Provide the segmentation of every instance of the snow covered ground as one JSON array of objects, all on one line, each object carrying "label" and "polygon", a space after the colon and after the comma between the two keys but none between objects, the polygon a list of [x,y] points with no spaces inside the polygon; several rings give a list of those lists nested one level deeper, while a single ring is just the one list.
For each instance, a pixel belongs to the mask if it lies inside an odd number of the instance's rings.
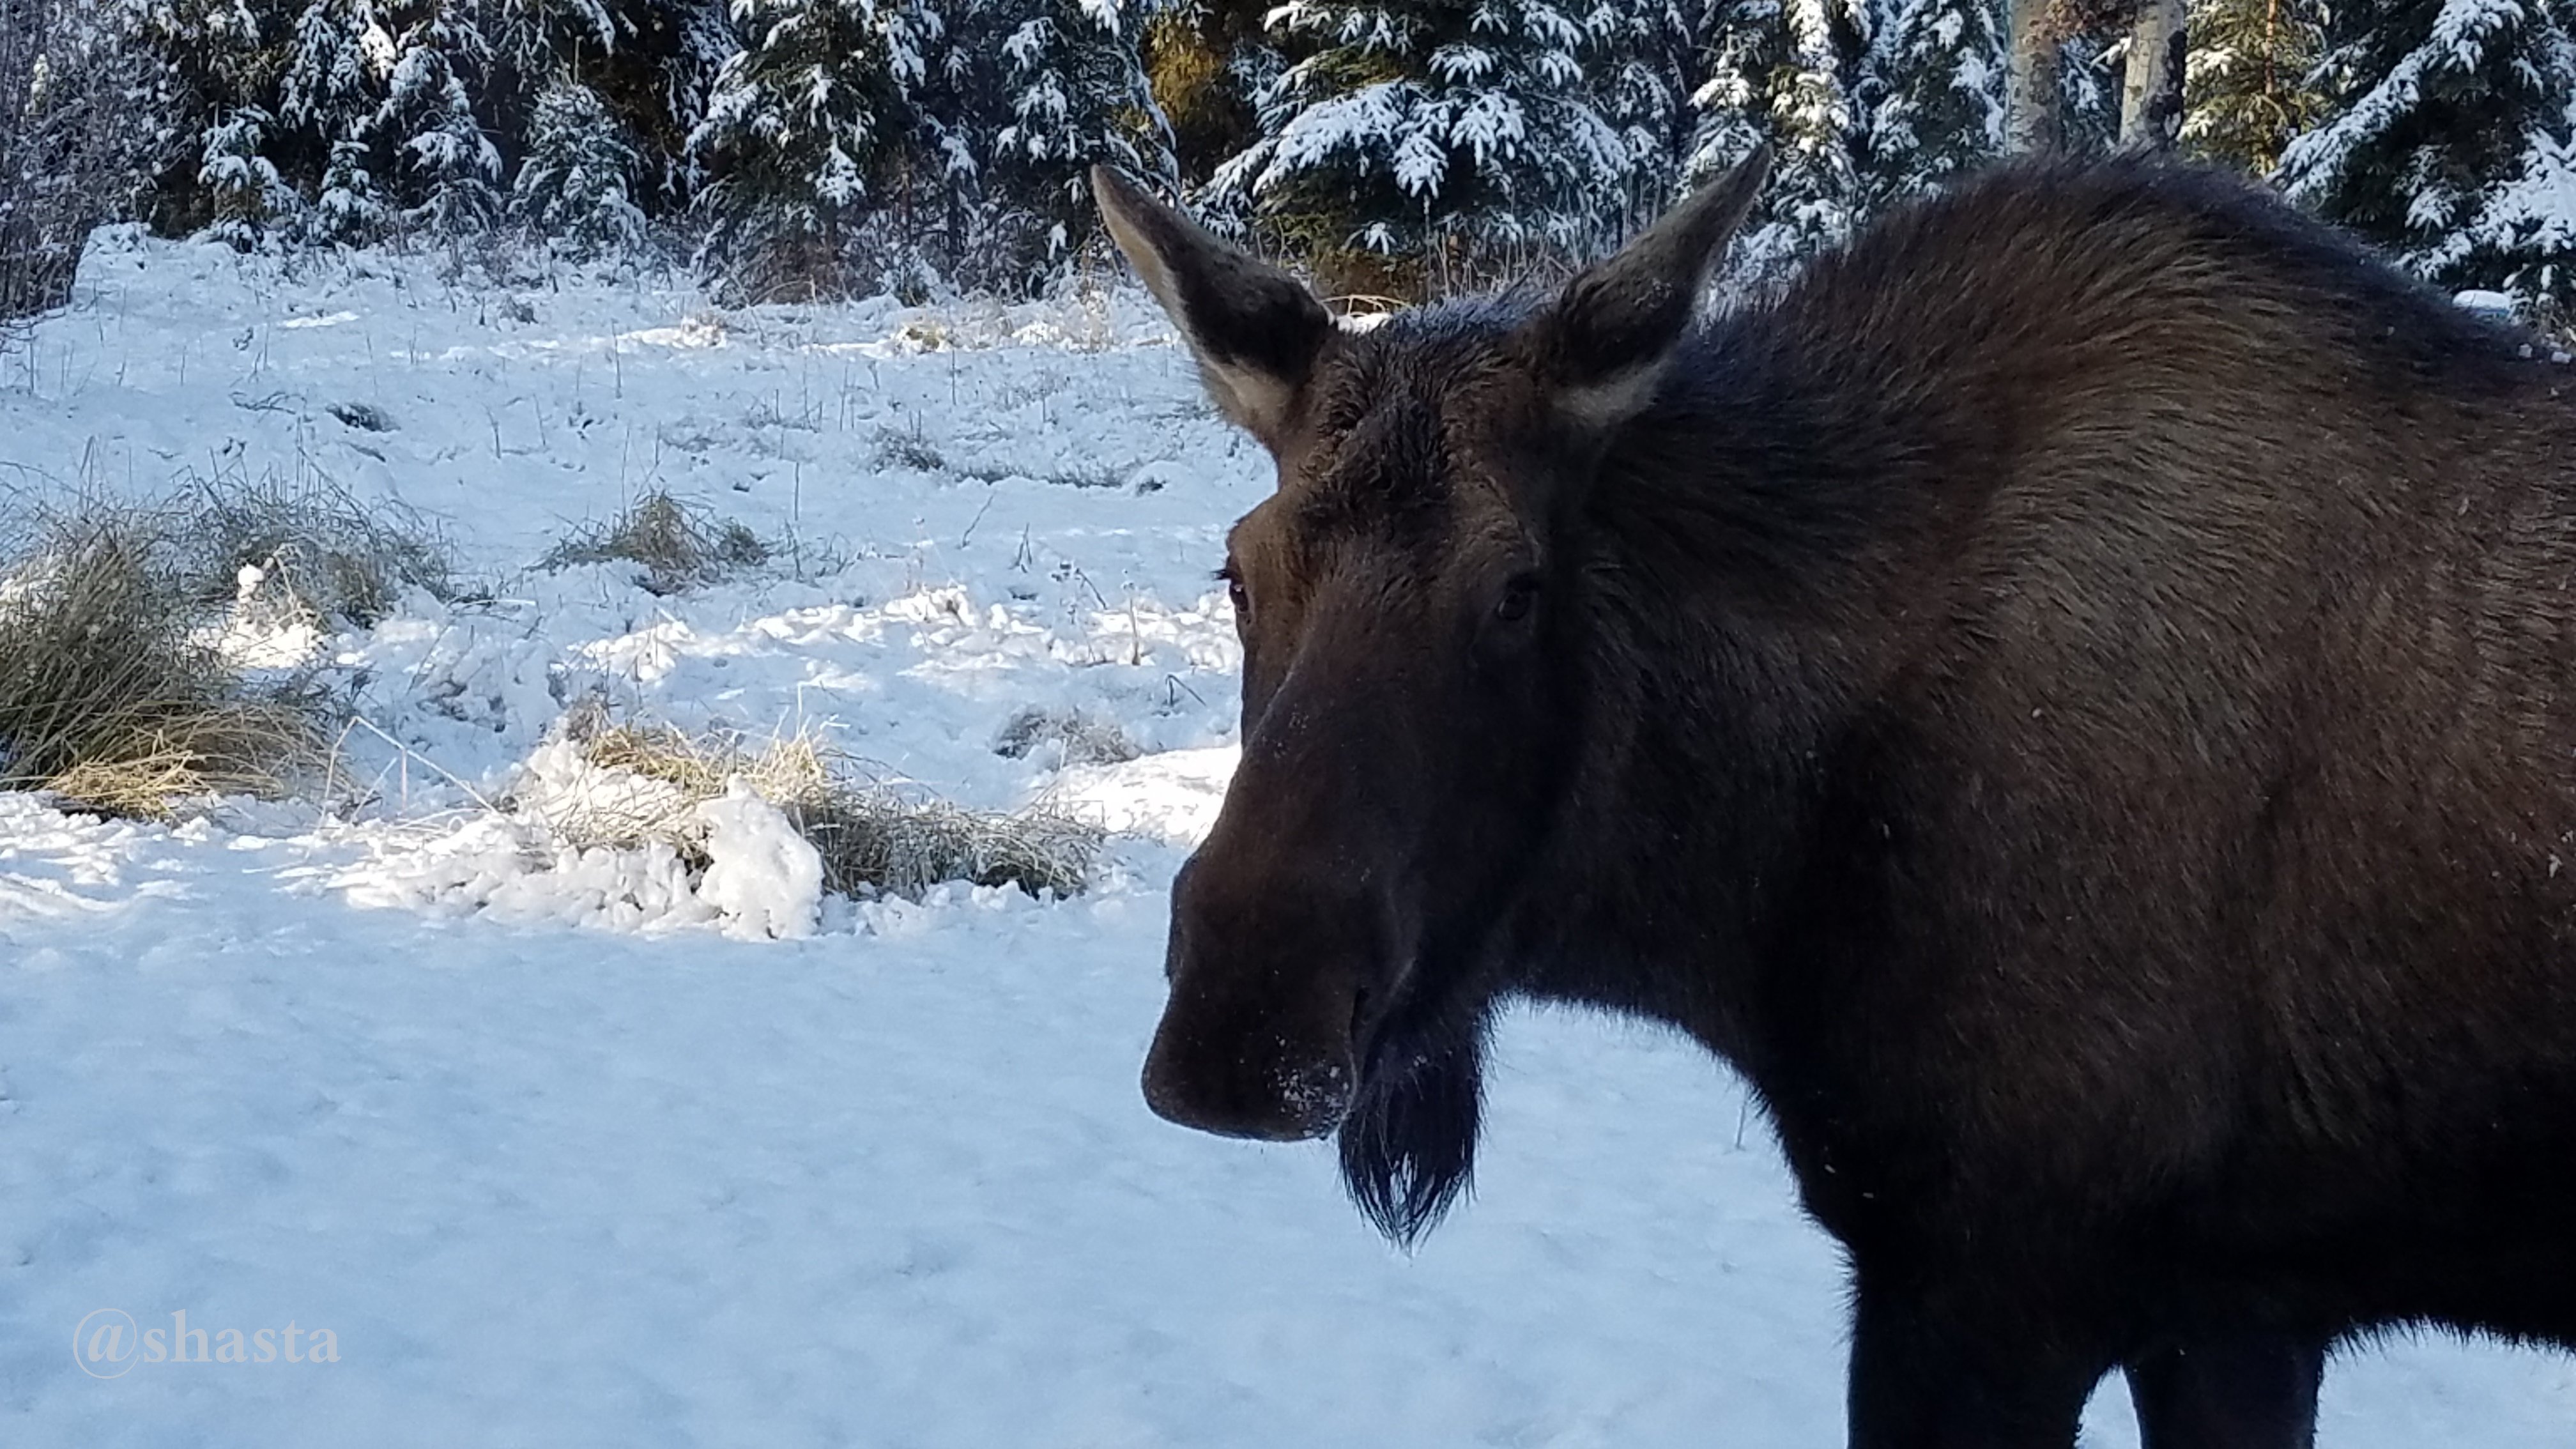
[{"label": "snow covered ground", "polygon": [[[1783,1167],[1736,1085],[1698,1051],[1639,1026],[1527,1015],[1504,1034],[1478,1198],[1409,1259],[1384,1248],[1341,1201],[1327,1151],[1220,1143],[1154,1121],[1133,1086],[1156,1009],[1167,882],[1228,772],[1237,656],[1211,569],[1224,527],[1267,486],[1260,459],[1200,406],[1191,372],[1140,302],[904,311],[889,303],[717,314],[680,286],[580,281],[467,291],[425,261],[280,264],[111,236],[89,260],[79,304],[0,365],[0,484],[48,498],[83,488],[150,496],[193,474],[328,482],[434,516],[490,599],[453,606],[418,597],[388,622],[328,646],[368,722],[344,746],[373,800],[341,813],[241,802],[177,829],[102,822],[0,797],[0,1445],[1825,1445],[1839,1442],[1840,1298],[1833,1247],[1796,1215]],[[767,732],[819,727],[885,777],[980,807],[1052,799],[1116,829],[1104,883],[1068,902],[952,886],[919,901],[826,902],[810,937],[772,940],[761,891],[709,890],[664,853],[558,850],[504,804],[568,703],[595,695],[623,714]],[[2346,1355],[2328,1380],[2327,1449],[2576,1444],[2576,1363],[2487,1345],[2418,1340]],[[700,593],[656,598],[619,565],[533,569],[553,543],[658,487],[796,545],[777,567]],[[1123,763],[995,753],[1014,719],[1034,707],[1114,725],[1142,755]],[[175,1329],[251,1361],[83,1363],[75,1331]],[[2096,1401],[2092,1443],[2133,1443],[2116,1386]]]}]

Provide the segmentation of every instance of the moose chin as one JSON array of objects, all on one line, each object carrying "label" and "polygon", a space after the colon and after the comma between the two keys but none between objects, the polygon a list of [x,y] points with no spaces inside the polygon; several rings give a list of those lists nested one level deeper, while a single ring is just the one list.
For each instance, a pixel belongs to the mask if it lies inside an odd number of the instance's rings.
[{"label": "moose chin", "polygon": [[1110,232],[1177,325],[1218,408],[1276,459],[1278,489],[1232,529],[1224,570],[1244,648],[1241,761],[1213,831],[1175,881],[1165,1013],[1143,1074],[1152,1109],[1181,1124],[1261,1140],[1334,1136],[1355,1201],[1389,1235],[1410,1241],[1453,1204],[1473,1169],[1488,1024],[1513,1000],[1569,1001],[1673,1023],[1740,1071],[1765,1107],[1813,1218],[1845,1245],[1853,1279],[1849,1443],[1862,1449],[2067,1449],[2094,1384],[2123,1371],[2153,1449],[2284,1449],[2311,1444],[2323,1357],[2350,1335],[2417,1322],[2576,1348],[2576,404],[2576,375],[2259,193],[2206,172],[2134,160],[2006,168],[1896,212],[1765,299],[1702,317],[1703,282],[1763,186],[1759,154],[1556,292],[1426,305],[1365,331],[1342,327],[1308,289],[1107,171],[1093,180]]}]

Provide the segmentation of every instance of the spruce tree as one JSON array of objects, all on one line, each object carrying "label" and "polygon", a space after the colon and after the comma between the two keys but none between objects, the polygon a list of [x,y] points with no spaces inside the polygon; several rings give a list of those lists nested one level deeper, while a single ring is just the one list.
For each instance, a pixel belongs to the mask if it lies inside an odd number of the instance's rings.
[{"label": "spruce tree", "polygon": [[1178,186],[1169,128],[1153,98],[1140,55],[1141,7],[1116,0],[1023,0],[1019,20],[1001,42],[1002,82],[1009,110],[991,143],[993,187],[987,199],[1023,209],[1032,217],[1045,255],[1027,261],[1056,262],[1095,233],[1098,223],[1083,174],[1092,163],[1106,163],[1167,189]]},{"label": "spruce tree", "polygon": [[2123,97],[2122,72],[2116,58],[2123,51],[2129,37],[2125,25],[2114,24],[2072,33],[2061,41],[2058,81],[2060,146],[2071,155],[2098,155],[2110,152],[2119,144]]},{"label": "spruce tree", "polygon": [[308,213],[309,234],[315,241],[359,246],[386,236],[394,221],[389,203],[372,170],[372,149],[367,141],[354,137],[343,137],[330,142],[329,155],[314,202]]},{"label": "spruce tree", "polygon": [[1773,148],[1773,175],[1738,245],[1738,265],[1747,279],[1776,275],[1845,237],[1865,208],[1855,91],[1867,47],[1865,19],[1841,0],[1722,0],[1709,15],[1708,76],[1694,97],[1703,117],[1687,171],[1694,182],[1719,174],[1763,143]]},{"label": "spruce tree", "polygon": [[948,284],[972,288],[1020,281],[1026,257],[1043,252],[1042,228],[1026,215],[1004,214],[991,202],[993,138],[1008,116],[1002,49],[1017,8],[1000,0],[920,0],[915,13],[923,60],[920,79],[908,89],[909,128],[898,142],[888,194],[881,198],[873,229],[885,239],[878,264],[884,282],[905,298],[922,298]]},{"label": "spruce tree", "polygon": [[726,0],[615,0],[612,17],[616,26],[615,44],[606,48],[578,45],[559,74],[591,89],[637,145],[642,168],[636,198],[649,214],[661,217],[689,205],[700,178],[688,140],[704,119],[716,78],[739,45]]},{"label": "spruce tree", "polygon": [[2324,10],[2320,0],[2202,0],[2192,13],[2182,142],[2191,154],[2256,175],[2270,175],[2289,141],[2313,125],[2322,114],[2323,100],[2311,78],[2323,49]]},{"label": "spruce tree", "polygon": [[912,93],[924,78],[925,21],[905,0],[734,0],[733,14],[745,37],[742,49],[724,64],[690,145],[712,181],[702,199],[713,221],[700,262],[738,294],[760,297],[837,294],[852,286],[852,249],[873,199],[914,125]]},{"label": "spruce tree", "polygon": [[546,239],[566,255],[583,258],[635,252],[645,241],[646,220],[633,195],[641,161],[596,93],[566,79],[541,90],[534,104],[524,158],[512,187],[508,211],[513,221]]},{"label": "spruce tree", "polygon": [[[528,126],[533,129],[535,104],[546,88],[560,80],[576,78],[585,59],[595,60],[613,53],[633,28],[632,20],[621,23],[618,12],[626,7],[626,0],[476,0],[483,17],[480,29],[488,47],[483,98],[488,105],[506,94],[514,101],[524,98]],[[516,113],[519,106],[499,107]]]},{"label": "spruce tree", "polygon": [[2001,154],[2005,137],[2004,85],[2009,49],[2004,0],[1889,0],[1871,38],[1857,97],[1864,152],[1863,191],[1872,208],[1922,191]]},{"label": "spruce tree", "polygon": [[2063,92],[2071,66],[2064,50],[2063,0],[2009,0],[2006,33],[2009,39],[2005,89],[2005,149],[2012,154],[2051,153],[2065,149]]},{"label": "spruce tree", "polygon": [[1698,0],[1599,0],[1584,18],[1585,28],[1598,38],[1591,78],[1596,107],[1622,138],[1631,167],[1624,197],[1623,231],[1633,231],[1651,222],[1686,190],[1684,173],[1697,127],[1690,97],[1698,86],[1695,34]]},{"label": "spruce tree", "polygon": [[[1264,137],[1220,169],[1210,189],[1238,200],[1272,232],[1316,260],[1329,286],[1406,290],[1471,285],[1549,255],[1585,255],[1608,241],[1634,161],[1624,137],[1599,108],[1593,77],[1602,39],[1582,18],[1542,0],[1293,0],[1271,15],[1284,40],[1310,48],[1261,97]],[[1413,272],[1416,259],[1428,259],[1428,275]]]},{"label": "spruce tree", "polygon": [[279,89],[279,118],[302,138],[300,150],[319,151],[321,172],[313,181],[314,204],[307,217],[311,238],[325,243],[364,244],[380,239],[394,224],[393,207],[380,178],[391,148],[377,143],[378,117],[384,98],[381,49],[373,37],[390,36],[375,0],[306,0],[294,17]]},{"label": "spruce tree", "polygon": [[301,199],[284,181],[274,163],[264,153],[274,121],[267,111],[244,105],[224,117],[205,133],[198,176],[211,214],[205,234],[245,251],[265,248],[293,226],[301,210]]},{"label": "spruce tree", "polygon": [[1786,65],[1776,74],[1772,105],[1775,160],[1770,211],[1774,219],[1789,227],[1804,252],[1842,239],[1853,226],[1862,206],[1856,144],[1859,122],[1852,95],[1868,39],[1863,20],[1867,13],[1845,0],[1781,0],[1789,47]]},{"label": "spruce tree", "polygon": [[[205,159],[219,148],[216,133],[246,107],[269,112],[273,119],[263,138],[273,164],[289,149],[289,128],[277,114],[275,87],[288,58],[293,11],[289,0],[154,0],[134,12],[139,38],[172,77],[172,111],[167,118],[186,163],[164,174],[153,208],[154,223],[171,232],[190,232],[216,224],[216,204],[203,180]],[[222,146],[238,145],[239,135],[222,139]],[[279,170],[292,181],[291,160]]]},{"label": "spruce tree", "polygon": [[2292,141],[2283,153],[2282,174],[2291,195],[2325,216],[2381,243],[2417,271],[2448,288],[2496,288],[2563,304],[2576,299],[2576,189],[2568,186],[2571,99],[2576,99],[2576,55],[2558,8],[2548,0],[2391,0],[2382,4],[2335,8],[2326,27],[2322,80],[2333,119]]},{"label": "spruce tree", "polygon": [[1142,46],[1144,63],[1155,100],[1173,129],[1177,171],[1186,178],[1205,179],[1225,160],[1259,139],[1255,99],[1284,67],[1261,22],[1269,7],[1265,0],[1165,0],[1148,18]]},{"label": "spruce tree", "polygon": [[283,46],[291,24],[292,0],[153,0],[133,6],[129,12],[137,39],[174,73],[186,101],[198,109],[196,119],[211,126],[217,114],[262,101],[283,65]]},{"label": "spruce tree", "polygon": [[466,77],[480,71],[490,52],[467,0],[434,0],[430,13],[396,33],[382,101],[370,125],[392,147],[397,158],[397,190],[406,223],[443,239],[485,231],[500,213],[500,156],[475,115]]}]

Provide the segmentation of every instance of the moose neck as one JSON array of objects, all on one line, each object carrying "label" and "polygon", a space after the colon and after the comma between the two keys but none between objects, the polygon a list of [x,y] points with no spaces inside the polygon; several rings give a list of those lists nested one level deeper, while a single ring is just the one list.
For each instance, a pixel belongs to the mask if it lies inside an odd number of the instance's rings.
[{"label": "moose neck", "polygon": [[1854,376],[1869,360],[1820,355],[1801,345],[1796,319],[1785,308],[1724,323],[1688,343],[1661,402],[1629,427],[1605,459],[1576,526],[1588,545],[1583,754],[1542,894],[1583,902],[1569,931],[1519,937],[1536,966],[1535,992],[1669,1020],[1749,1070],[1761,1053],[1762,1024],[1752,1018],[1778,925],[1767,896],[1801,867],[1842,744],[1888,677],[1922,652],[1943,608],[1923,591],[1949,522],[1960,517],[2001,433],[1922,414],[1891,380]]}]

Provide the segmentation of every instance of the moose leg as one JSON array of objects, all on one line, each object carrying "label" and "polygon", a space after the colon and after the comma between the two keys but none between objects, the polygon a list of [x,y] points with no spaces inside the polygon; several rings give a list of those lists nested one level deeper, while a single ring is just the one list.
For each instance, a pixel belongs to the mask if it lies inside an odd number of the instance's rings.
[{"label": "moose leg", "polygon": [[2325,1353],[2321,1344],[2289,1337],[2250,1335],[2162,1349],[2125,1364],[2144,1449],[2312,1449],[2319,1388]]},{"label": "moose leg", "polygon": [[1876,1290],[1864,1272],[1856,1297],[1848,1407],[1850,1449],[2073,1449],[2084,1402],[2112,1358],[2069,1351],[2070,1336],[2034,1331],[2037,1315],[1992,1310],[1971,1314],[1944,1309],[1935,1298]]}]

